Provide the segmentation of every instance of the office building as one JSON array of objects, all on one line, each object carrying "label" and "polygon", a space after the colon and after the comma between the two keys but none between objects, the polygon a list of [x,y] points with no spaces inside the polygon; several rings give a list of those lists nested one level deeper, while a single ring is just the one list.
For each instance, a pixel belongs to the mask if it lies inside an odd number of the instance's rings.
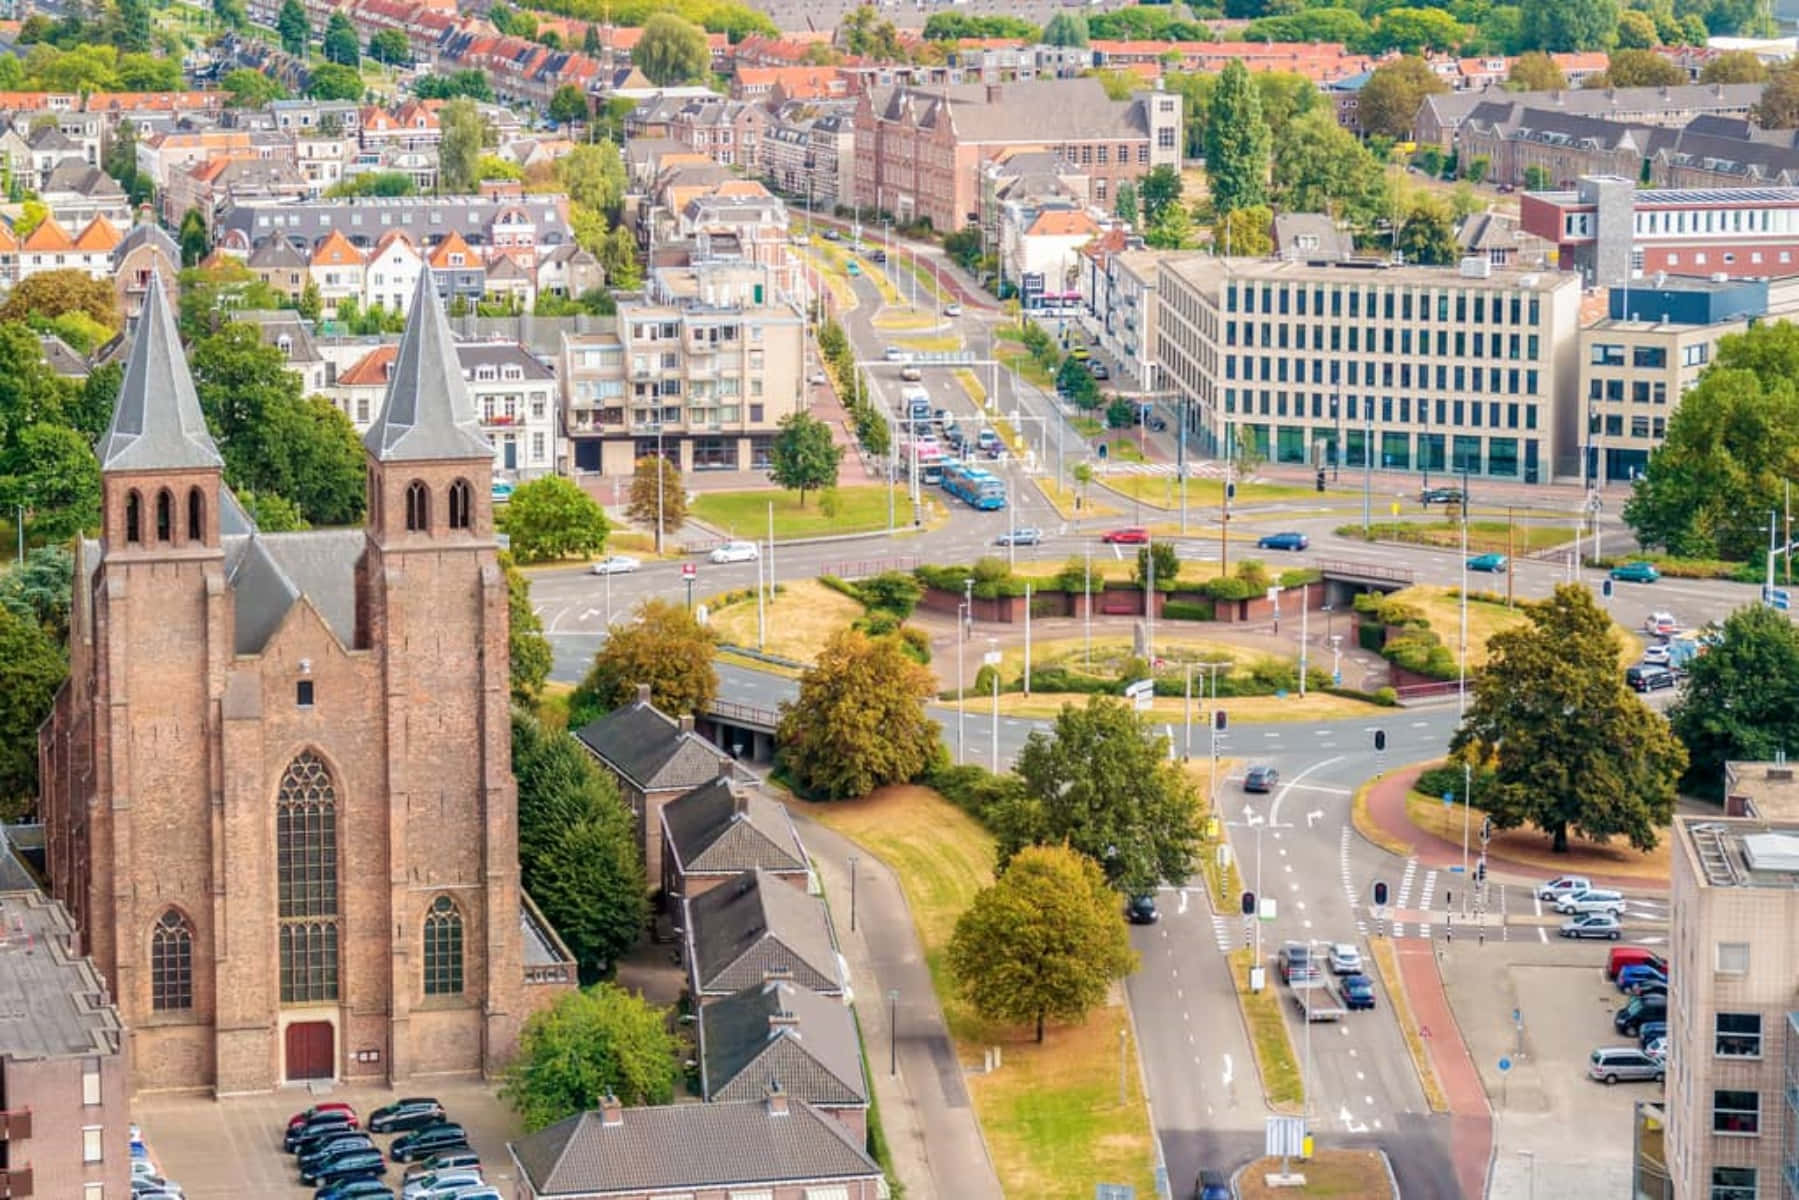
[{"label": "office building", "polygon": [[1481,258],[1458,268],[1403,266],[1367,260],[1327,263],[1195,256],[1163,261],[1157,281],[1157,365],[1163,382],[1183,405],[1199,453],[1234,456],[1244,452],[1265,461],[1401,471],[1450,472],[1535,483],[1579,470],[1576,412],[1566,401],[1575,388],[1579,282],[1574,275],[1496,269]]}]

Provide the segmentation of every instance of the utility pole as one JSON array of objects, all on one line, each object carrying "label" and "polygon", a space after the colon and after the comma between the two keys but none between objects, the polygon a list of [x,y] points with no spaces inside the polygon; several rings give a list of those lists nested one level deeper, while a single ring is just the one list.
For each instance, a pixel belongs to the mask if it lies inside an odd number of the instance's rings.
[{"label": "utility pole", "polygon": [[1025,586],[1024,647],[1023,678],[1023,694],[1028,698],[1030,694],[1031,656],[1031,608],[1032,586],[1028,581]]},{"label": "utility pole", "polygon": [[1513,607],[1514,595],[1514,579],[1515,575],[1513,559],[1514,553],[1514,508],[1508,505],[1507,512],[1508,546],[1506,579],[1507,585],[1506,603],[1508,608]]},{"label": "utility pole", "polygon": [[1308,648],[1309,644],[1309,599],[1310,583],[1301,584],[1301,602],[1302,630],[1300,642],[1299,667],[1299,695],[1302,700],[1307,693]]},{"label": "utility pole", "polygon": [[1228,575],[1228,524],[1230,517],[1230,502],[1234,488],[1232,481],[1232,461],[1228,455],[1229,446],[1227,437],[1226,475],[1221,494],[1220,561],[1220,577]]}]

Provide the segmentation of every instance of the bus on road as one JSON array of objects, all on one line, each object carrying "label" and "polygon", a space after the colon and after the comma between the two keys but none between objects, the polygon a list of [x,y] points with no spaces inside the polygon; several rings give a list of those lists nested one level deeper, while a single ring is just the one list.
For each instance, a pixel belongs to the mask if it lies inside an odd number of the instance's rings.
[{"label": "bus on road", "polygon": [[983,468],[963,463],[944,470],[943,485],[947,492],[977,509],[987,511],[1002,509],[1006,506],[1006,495],[1004,482]]}]

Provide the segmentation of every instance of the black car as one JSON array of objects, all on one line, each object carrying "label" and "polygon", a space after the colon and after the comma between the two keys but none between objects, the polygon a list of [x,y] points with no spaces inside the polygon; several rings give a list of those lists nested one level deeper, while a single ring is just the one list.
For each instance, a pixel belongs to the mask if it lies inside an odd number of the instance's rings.
[{"label": "black car", "polygon": [[1157,922],[1160,915],[1153,896],[1146,894],[1132,895],[1127,902],[1125,911],[1127,919],[1131,924],[1145,925]]},{"label": "black car", "polygon": [[427,1157],[451,1150],[460,1150],[469,1148],[466,1132],[459,1124],[436,1124],[401,1136],[392,1143],[389,1152],[396,1163]]},{"label": "black car", "polygon": [[313,1169],[342,1154],[354,1150],[374,1148],[374,1143],[367,1133],[358,1131],[323,1139],[309,1146],[306,1151],[298,1156],[298,1166],[303,1175],[310,1175]]},{"label": "black car", "polygon": [[1200,1171],[1193,1190],[1193,1200],[1231,1200],[1230,1187],[1223,1173],[1215,1170],[1206,1169]]},{"label": "black car", "polygon": [[887,255],[884,249],[877,248],[869,252],[868,256],[871,261],[877,264],[885,264],[887,261]]},{"label": "black car", "polygon": [[1249,768],[1246,772],[1243,785],[1246,792],[1268,793],[1272,791],[1278,782],[1278,772],[1274,767],[1266,765],[1257,765]]},{"label": "black car", "polygon": [[1343,1006],[1349,1010],[1373,1010],[1375,1006],[1375,996],[1372,982],[1366,975],[1357,973],[1344,976],[1339,983],[1339,989]]},{"label": "black car", "polygon": [[1627,669],[1625,675],[1626,684],[1636,691],[1643,692],[1675,687],[1678,681],[1676,674],[1665,667],[1651,664],[1638,664]]},{"label": "black car", "polygon": [[841,241],[842,236],[837,230],[828,228],[823,230],[822,236],[826,241],[835,242]]},{"label": "black car", "polygon": [[368,1127],[371,1132],[394,1132],[418,1130],[428,1126],[443,1123],[446,1116],[444,1107],[434,1098],[413,1097],[403,1098],[375,1110],[369,1115]]},{"label": "black car", "polygon": [[1441,487],[1426,489],[1421,492],[1420,503],[1427,507],[1433,504],[1461,504],[1465,498],[1461,489]]},{"label": "black car", "polygon": [[325,1163],[309,1175],[303,1173],[301,1180],[304,1184],[321,1187],[354,1180],[379,1178],[387,1170],[387,1165],[378,1149],[350,1151]]},{"label": "black car", "polygon": [[308,1148],[319,1140],[355,1130],[353,1119],[347,1114],[339,1112],[327,1112],[310,1119],[302,1125],[290,1127],[284,1136],[284,1148],[290,1153],[300,1153],[303,1148]]}]

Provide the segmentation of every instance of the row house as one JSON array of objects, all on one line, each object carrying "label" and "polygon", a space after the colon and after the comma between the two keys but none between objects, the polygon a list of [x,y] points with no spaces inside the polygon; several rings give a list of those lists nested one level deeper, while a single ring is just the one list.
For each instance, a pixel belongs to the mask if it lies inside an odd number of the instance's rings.
[{"label": "row house", "polygon": [[436,191],[440,168],[440,160],[436,148],[416,150],[392,149],[377,151],[357,149],[345,167],[345,178],[351,178],[364,173],[401,174],[410,178],[416,193],[429,194]]},{"label": "row house", "polygon": [[54,168],[38,195],[52,216],[68,228],[80,227],[101,216],[120,228],[129,224],[132,218],[128,198],[116,180],[99,167],[71,161]]},{"label": "row house", "polygon": [[342,233],[333,231],[315,248],[309,261],[309,279],[318,292],[326,314],[335,315],[344,300],[353,299],[360,305],[365,292],[366,262],[363,255]]},{"label": "row house", "polygon": [[774,37],[761,34],[750,34],[728,50],[734,70],[749,68],[781,68],[806,66],[809,55],[822,46],[828,50],[834,49],[832,31],[788,31]]},{"label": "row house", "polygon": [[65,163],[99,165],[99,140],[96,136],[90,143],[70,137],[57,128],[47,126],[25,137],[29,155],[29,179],[34,190],[46,186],[52,172]]},{"label": "row house", "polygon": [[[123,232],[103,218],[96,217],[72,237],[53,217],[44,220],[12,248],[16,265],[8,274],[16,282],[42,272],[65,269],[79,269],[96,279],[110,279],[114,275],[113,253],[124,239]],[[0,242],[0,255],[6,254],[6,246]]]},{"label": "row house", "polygon": [[1231,61],[1239,61],[1251,72],[1277,71],[1303,75],[1319,84],[1352,76],[1379,65],[1372,56],[1351,53],[1343,43],[1181,42],[1094,39],[1090,45],[1094,68],[1140,70],[1158,75],[1167,64],[1183,72],[1218,73]]},{"label": "row house", "polygon": [[769,119],[767,110],[760,105],[714,96],[684,96],[659,93],[635,107],[625,120],[627,137],[666,139],[679,143],[721,165],[755,167],[758,145]]},{"label": "row house", "polygon": [[431,247],[425,258],[439,295],[452,304],[458,299],[470,307],[482,301],[486,294],[486,263],[459,234],[452,232]]},{"label": "row house", "polygon": [[[214,45],[214,54],[224,71],[239,68],[254,70],[266,75],[280,84],[292,94],[306,91],[310,78],[310,66],[304,57],[293,55],[258,37],[241,36],[234,31],[221,36]],[[323,30],[323,22],[313,26]]]},{"label": "row house", "polygon": [[438,54],[439,69],[479,69],[488,73],[496,98],[505,103],[522,102],[546,108],[558,87],[570,84],[585,92],[601,77],[601,63],[585,54],[554,49],[524,38],[470,30],[454,32],[446,38]]},{"label": "row house", "polygon": [[216,231],[220,214],[234,207],[249,204],[280,204],[312,198],[321,190],[292,160],[250,158],[222,158],[202,162],[185,171],[175,173],[159,196],[164,223],[177,228],[188,210],[197,210],[209,231]]},{"label": "row house", "polygon": [[362,107],[353,101],[290,99],[271,102],[259,111],[268,113],[275,129],[298,135],[309,136],[331,132],[354,136],[359,135]]},{"label": "row house", "polygon": [[200,164],[228,159],[250,159],[298,164],[297,137],[291,132],[258,131],[221,127],[212,129],[168,131],[141,138],[136,143],[136,165],[159,192],[169,187],[172,179]]},{"label": "row house", "polygon": [[[1455,70],[1445,77],[1455,91],[1485,90],[1501,87],[1509,78],[1517,60],[1515,56],[1493,55],[1484,57],[1463,57],[1452,60]],[[1570,89],[1583,88],[1587,79],[1609,69],[1609,55],[1602,51],[1551,53],[1550,58],[1561,71]]]},{"label": "row house", "polygon": [[1500,87],[1434,94],[1423,99],[1412,133],[1421,145],[1434,145],[1446,151],[1456,149],[1458,129],[1479,111],[1489,123],[1493,118],[1495,104],[1574,117],[1645,126],[1680,127],[1703,115],[1746,117],[1761,98],[1763,83],[1592,89],[1581,88],[1527,92],[1509,92]]},{"label": "row house", "polygon": [[797,296],[803,288],[799,264],[792,252],[786,206],[757,180],[731,179],[704,193],[693,197],[675,215],[673,238],[692,242],[692,261],[723,261],[748,263],[765,269],[769,286],[784,294]]},{"label": "row house", "polygon": [[732,100],[777,103],[782,99],[808,101],[847,99],[850,95],[849,79],[835,68],[812,66],[784,67],[749,67],[739,66],[733,76],[730,93]]},{"label": "row house", "polygon": [[823,103],[795,100],[770,111],[769,122],[760,139],[756,169],[779,193],[803,202],[809,207],[830,211],[845,200],[852,190],[854,169],[854,101]]},{"label": "row house", "polygon": [[440,143],[442,135],[434,105],[418,101],[408,101],[391,111],[375,106],[368,106],[361,111],[359,139],[362,148],[376,151],[393,148],[412,150],[434,148]]},{"label": "row house", "polygon": [[360,250],[371,250],[389,230],[403,230],[419,245],[433,244],[454,231],[471,246],[484,247],[504,240],[515,250],[523,240],[539,249],[573,243],[566,195],[545,193],[513,197],[498,195],[335,198],[286,203],[242,202],[222,213],[215,230],[214,244],[230,255],[245,257],[268,237],[285,237],[309,254],[328,233],[339,231]]},{"label": "row house", "polygon": [[316,136],[295,139],[296,165],[304,177],[320,192],[329,188],[353,173],[362,153],[356,139],[346,136]]}]

